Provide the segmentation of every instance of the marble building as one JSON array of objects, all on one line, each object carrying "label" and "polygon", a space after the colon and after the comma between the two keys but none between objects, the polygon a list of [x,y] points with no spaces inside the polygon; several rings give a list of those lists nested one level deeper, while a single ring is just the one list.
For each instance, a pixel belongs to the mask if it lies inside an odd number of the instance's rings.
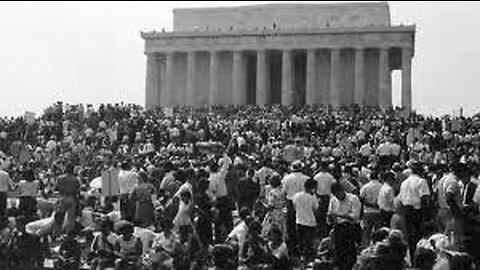
[{"label": "marble building", "polygon": [[412,99],[411,78],[411,62],[414,52],[415,26],[391,26],[389,5],[385,2],[374,3],[298,4],[276,4],[221,8],[191,8],[174,10],[173,32],[142,32],[141,37],[145,40],[146,70],[146,108],[182,104],[200,105],[209,104],[329,104],[335,107],[356,104],[363,106],[378,106],[384,109],[392,107],[392,92],[391,71],[401,69],[401,104],[403,109],[411,110]]}]

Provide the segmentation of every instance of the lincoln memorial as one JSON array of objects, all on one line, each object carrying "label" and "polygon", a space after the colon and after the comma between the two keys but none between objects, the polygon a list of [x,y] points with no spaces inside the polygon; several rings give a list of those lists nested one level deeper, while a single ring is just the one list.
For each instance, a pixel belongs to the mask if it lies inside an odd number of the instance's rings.
[{"label": "lincoln memorial", "polygon": [[410,111],[412,102],[411,77],[411,62],[414,52],[415,26],[391,26],[389,6],[386,2],[375,3],[321,4],[278,4],[258,5],[228,8],[200,8],[174,9],[173,14],[173,31],[162,31],[142,32],[141,37],[145,40],[146,70],[146,107],[179,105],[230,104],[329,104],[334,107],[354,105],[379,107],[385,109],[392,107],[392,85],[391,74],[393,70],[401,70],[401,108]]}]

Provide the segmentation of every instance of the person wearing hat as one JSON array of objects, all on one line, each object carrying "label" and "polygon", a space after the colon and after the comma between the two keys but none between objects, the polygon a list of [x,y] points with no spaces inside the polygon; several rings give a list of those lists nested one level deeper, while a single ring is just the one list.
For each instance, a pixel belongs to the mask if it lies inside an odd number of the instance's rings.
[{"label": "person wearing hat", "polygon": [[413,259],[417,242],[421,239],[421,227],[423,219],[422,210],[427,207],[430,196],[430,189],[427,181],[422,176],[424,171],[422,165],[418,161],[412,160],[409,165],[411,172],[410,176],[402,182],[398,196],[400,202],[403,207],[404,211],[406,235],[409,247],[410,254],[412,261],[412,266],[414,263]]},{"label": "person wearing hat", "polygon": [[293,203],[293,199],[294,195],[304,190],[304,184],[310,177],[302,173],[303,165],[301,161],[297,160],[292,163],[290,169],[291,173],[284,176],[282,180],[283,192],[286,196],[287,202],[287,214],[286,218],[287,230],[287,245],[289,246],[289,250],[294,251],[296,247],[297,243],[296,232],[295,213],[295,208]]}]

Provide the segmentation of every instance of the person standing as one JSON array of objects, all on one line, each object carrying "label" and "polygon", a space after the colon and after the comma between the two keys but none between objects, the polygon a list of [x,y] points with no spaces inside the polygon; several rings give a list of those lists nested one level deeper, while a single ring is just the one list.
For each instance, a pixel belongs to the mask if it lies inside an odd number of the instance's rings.
[{"label": "person standing", "polygon": [[419,162],[415,161],[410,162],[411,175],[402,182],[398,196],[400,200],[401,204],[404,209],[405,225],[406,235],[409,247],[410,257],[412,261],[412,265],[414,265],[414,255],[417,243],[421,238],[421,228],[423,217],[422,212],[428,205],[430,190],[427,181],[422,177],[423,173],[423,168]]},{"label": "person standing", "polygon": [[80,188],[80,183],[76,178],[74,174],[74,165],[70,163],[66,165],[65,174],[61,175],[58,179],[57,184],[57,190],[59,191],[60,197],[58,209],[57,213],[55,215],[55,221],[56,229],[63,230],[66,234],[70,233],[74,230],[75,226],[76,214],[76,208],[78,203],[78,199]]},{"label": "person standing", "polygon": [[36,214],[37,208],[37,197],[39,189],[39,181],[35,180],[34,173],[32,169],[27,169],[23,174],[24,180],[19,181],[20,195],[20,205],[19,207],[21,211],[25,216],[31,217]]},{"label": "person standing", "polygon": [[374,168],[370,176],[370,181],[361,188],[360,193],[360,199],[364,205],[363,226],[363,233],[362,244],[365,248],[370,242],[370,236],[372,232],[380,227],[380,210],[377,203],[379,195],[380,190],[382,186],[378,179],[378,173]]},{"label": "person standing", "polygon": [[216,162],[211,162],[209,166],[210,174],[209,179],[209,185],[208,192],[212,199],[214,203],[215,207],[218,211],[218,216],[215,221],[215,242],[222,242],[233,227],[232,207],[233,203],[229,196],[227,186],[225,179],[228,171],[228,167],[226,165],[219,168]]},{"label": "person standing", "polygon": [[333,263],[341,270],[351,270],[356,261],[357,257],[357,251],[356,247],[361,239],[360,219],[361,209],[361,203],[359,199],[356,195],[346,192],[341,184],[337,183],[334,183],[331,188],[333,195],[329,205],[328,214],[328,218],[334,228],[332,233],[333,251]]},{"label": "person standing", "polygon": [[395,209],[395,195],[393,187],[395,180],[395,173],[389,171],[382,174],[382,178],[384,182],[379,192],[377,203],[380,211],[381,225],[383,227],[390,227],[392,217],[394,213]]},{"label": "person standing", "polygon": [[335,183],[335,179],[328,170],[329,166],[327,162],[322,162],[320,171],[314,177],[314,179],[317,183],[317,192],[319,199],[319,212],[318,214],[319,220],[320,236],[323,237],[327,235],[327,227],[326,225],[327,213],[330,201],[331,193],[331,186]]},{"label": "person standing", "polygon": [[139,184],[135,188],[131,194],[129,200],[135,204],[135,210],[134,221],[136,225],[141,227],[146,228],[153,224],[155,219],[154,214],[154,207],[152,199],[156,192],[155,187],[150,182],[146,172],[142,171],[138,173],[139,179]]},{"label": "person standing", "polygon": [[138,183],[138,174],[131,170],[130,162],[126,161],[121,165],[121,169],[118,175],[118,181],[120,193],[120,208],[122,219],[132,222],[134,219],[135,212],[134,203],[130,199],[130,195],[134,190]]},{"label": "person standing", "polygon": [[317,188],[317,182],[310,178],[304,182],[304,191],[295,194],[292,199],[293,204],[295,208],[297,233],[300,253],[308,264],[313,259],[315,255],[314,243],[315,241],[317,224],[316,219],[316,215],[319,205],[318,201],[315,195]]},{"label": "person standing", "polygon": [[286,194],[286,199],[287,213],[286,218],[287,240],[287,245],[291,252],[295,252],[296,247],[298,243],[296,235],[296,215],[295,208],[293,203],[293,199],[294,195],[304,190],[304,185],[309,177],[302,173],[303,165],[300,161],[296,161],[292,163],[291,168],[290,168],[292,172],[284,177],[282,181],[283,187],[283,193]]},{"label": "person standing", "polygon": [[[456,177],[453,170],[442,176],[438,182],[437,187],[437,193],[438,207],[439,207],[436,220],[440,231],[441,232],[448,236],[453,232],[454,224],[454,218],[453,211],[457,210],[461,203],[461,188],[460,181]],[[446,201],[448,197],[450,201]],[[452,202],[453,199],[457,202]]]}]

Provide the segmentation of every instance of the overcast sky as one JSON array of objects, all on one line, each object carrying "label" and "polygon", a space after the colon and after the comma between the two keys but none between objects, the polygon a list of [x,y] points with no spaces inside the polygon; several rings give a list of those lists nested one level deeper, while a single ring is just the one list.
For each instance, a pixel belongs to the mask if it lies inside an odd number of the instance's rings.
[{"label": "overcast sky", "polygon": [[[145,57],[143,53],[144,44],[139,31],[171,29],[173,18],[172,8],[177,7],[200,7],[233,6],[263,3],[271,3],[276,1],[254,1],[250,2],[232,1],[202,2],[11,2],[0,3],[0,62],[0,116],[21,115],[27,110],[39,112],[47,106],[59,100],[69,103],[99,103],[124,101],[144,105],[145,87]],[[390,2],[390,8],[393,24],[417,24],[415,52],[413,63],[413,104],[417,111],[431,115],[441,115],[463,107],[466,114],[480,111],[480,60],[480,2]],[[399,89],[399,77],[394,74],[394,88]]]}]

